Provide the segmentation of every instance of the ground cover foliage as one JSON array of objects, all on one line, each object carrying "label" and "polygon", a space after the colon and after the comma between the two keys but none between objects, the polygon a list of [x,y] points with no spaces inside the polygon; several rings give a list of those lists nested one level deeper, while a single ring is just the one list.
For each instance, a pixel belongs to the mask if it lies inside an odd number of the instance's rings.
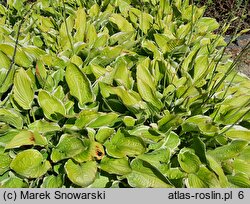
[{"label": "ground cover foliage", "polygon": [[[192,5],[188,0],[108,0],[101,1],[85,0],[58,0],[18,1],[10,0],[0,4],[0,187],[6,187],[142,187],[199,187],[250,187],[250,112],[250,81],[245,75],[239,74],[234,70],[237,60],[233,61],[224,54],[226,44],[222,36],[213,32],[220,27],[214,18],[203,17],[205,8]],[[228,26],[221,27],[222,34],[226,32]]]}]

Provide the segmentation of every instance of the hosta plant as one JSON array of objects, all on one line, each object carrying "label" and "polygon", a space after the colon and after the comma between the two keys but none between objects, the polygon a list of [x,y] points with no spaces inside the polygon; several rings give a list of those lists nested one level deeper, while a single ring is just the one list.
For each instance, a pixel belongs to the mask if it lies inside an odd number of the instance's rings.
[{"label": "hosta plant", "polygon": [[[233,70],[237,64],[224,54],[226,44],[222,35],[213,32],[221,26],[212,18],[203,17],[204,7],[198,8],[186,0],[119,0],[91,1],[80,0],[30,1],[21,0],[17,1],[10,0],[0,5],[0,187],[42,187],[46,188],[75,187],[186,187],[193,188],[212,187],[250,187],[250,129],[250,80],[244,75]],[[221,27],[222,33],[226,31],[226,27]]]}]

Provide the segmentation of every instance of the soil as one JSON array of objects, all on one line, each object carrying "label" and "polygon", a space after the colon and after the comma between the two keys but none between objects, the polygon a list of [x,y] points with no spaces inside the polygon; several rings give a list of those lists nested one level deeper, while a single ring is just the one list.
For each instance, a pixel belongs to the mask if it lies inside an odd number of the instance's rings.
[{"label": "soil", "polygon": [[[236,41],[228,46],[226,50],[226,53],[231,55],[233,59],[235,59],[249,42],[250,40],[250,34],[245,35],[241,36],[236,40]],[[250,46],[248,46],[248,48],[243,54],[237,67],[237,69],[241,72],[245,74],[250,78]],[[225,39],[227,43],[230,39],[230,36],[226,36]]]}]

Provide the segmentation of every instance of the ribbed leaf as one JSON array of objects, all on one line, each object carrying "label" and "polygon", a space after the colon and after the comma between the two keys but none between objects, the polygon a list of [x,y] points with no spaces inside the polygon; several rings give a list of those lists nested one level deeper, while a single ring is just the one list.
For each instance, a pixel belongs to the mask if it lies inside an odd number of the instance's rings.
[{"label": "ribbed leaf", "polygon": [[61,116],[66,114],[66,111],[64,106],[62,102],[55,97],[53,96],[49,93],[47,91],[41,90],[38,95],[38,101],[43,110],[44,114],[48,119],[56,121],[56,120],[60,119]]},{"label": "ribbed leaf", "polygon": [[86,76],[77,66],[73,64],[69,64],[66,69],[65,78],[66,76],[66,81],[70,89],[70,94],[78,99],[79,103],[79,104],[81,107],[85,104],[89,102],[93,102],[94,100],[94,96],[93,91],[92,91],[90,82]]},{"label": "ribbed leaf", "polygon": [[30,109],[33,101],[34,95],[33,84],[30,78],[23,68],[19,69],[15,75],[14,80],[14,89],[13,87],[14,94],[14,98],[17,103],[24,109],[26,110]]},{"label": "ribbed leaf", "polygon": [[150,165],[146,162],[142,160],[138,159],[134,159],[131,163],[132,172],[128,174],[125,176],[128,180],[128,182],[132,187],[141,188],[170,188],[173,186],[171,185],[170,185],[166,178]]},{"label": "ribbed leaf", "polygon": [[21,146],[28,145],[34,145],[43,146],[47,145],[47,139],[41,135],[37,132],[33,132],[24,130],[25,131],[22,131],[13,138],[5,147],[5,149],[10,149],[17,148]]},{"label": "ribbed leaf", "polygon": [[29,150],[25,150],[17,154],[17,155],[13,160],[10,165],[11,169],[15,171],[17,173],[28,178],[37,178],[45,174],[51,167],[50,162],[44,159],[42,154],[37,150],[31,149],[27,149]]},{"label": "ribbed leaf", "polygon": [[[22,50],[20,49],[22,48],[17,48],[17,50],[15,58],[15,63],[20,66],[23,67],[28,67],[32,65],[32,60],[30,60],[27,54]],[[10,44],[0,44],[0,50],[6,54],[10,59],[12,59],[14,52],[14,46]]]},{"label": "ribbed leaf", "polygon": [[21,116],[13,110],[7,109],[0,109],[0,121],[3,122],[4,122],[17,128],[17,129],[21,129],[23,126],[23,121]]},{"label": "ribbed leaf", "polygon": [[86,187],[93,183],[96,177],[97,171],[97,165],[95,161],[89,161],[84,163],[78,164],[74,163],[72,160],[68,160],[65,165],[65,170],[68,177],[73,183],[77,185],[82,187]]}]

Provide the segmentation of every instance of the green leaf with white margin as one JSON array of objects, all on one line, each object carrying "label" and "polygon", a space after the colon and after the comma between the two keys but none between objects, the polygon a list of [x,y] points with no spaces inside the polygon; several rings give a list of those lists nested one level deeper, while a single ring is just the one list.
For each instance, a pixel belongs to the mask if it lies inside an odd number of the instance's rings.
[{"label": "green leaf with white margin", "polygon": [[[27,68],[32,65],[32,60],[30,60],[28,56],[22,49],[18,48],[17,49],[15,59],[15,63],[20,66],[23,67]],[[14,45],[10,44],[5,44],[1,43],[0,46],[0,50],[6,54],[10,59],[12,59],[14,52]]]},{"label": "green leaf with white margin", "polygon": [[233,140],[232,142],[226,145],[219,147],[216,148],[212,150],[207,151],[207,155],[209,155],[211,156],[218,161],[222,162],[223,161],[237,157],[242,150],[248,146],[248,141],[242,140]]},{"label": "green leaf with white margin", "polygon": [[220,184],[221,187],[224,188],[228,187],[229,184],[226,176],[225,175],[220,163],[213,158],[212,156],[208,155],[207,154],[207,159],[209,163],[209,167],[218,175]]},{"label": "green leaf with white margin", "polygon": [[23,125],[23,121],[20,115],[13,110],[9,109],[0,109],[0,121],[8,124],[13,126],[18,129],[22,129]]},{"label": "green leaf with white margin", "polygon": [[102,113],[94,120],[90,122],[87,126],[93,128],[99,128],[103,126],[112,126],[118,119],[119,115],[113,112],[109,113]]},{"label": "green leaf with white margin", "polygon": [[191,173],[187,175],[189,176],[188,177],[186,181],[186,186],[189,188],[207,188],[207,185],[195,174]]},{"label": "green leaf with white margin", "polygon": [[106,147],[106,152],[111,156],[117,158],[122,158],[126,156],[134,156],[138,155],[143,154],[146,150],[145,146],[143,142],[140,138],[133,136],[126,136],[120,131],[122,130],[118,130],[116,134],[108,141],[103,145]]},{"label": "green leaf with white margin", "polygon": [[65,165],[65,170],[68,177],[73,183],[77,185],[82,187],[86,187],[90,185],[95,181],[97,173],[97,165],[95,161],[89,161],[84,163],[78,164],[74,163],[71,159],[67,161]]},{"label": "green leaf with white margin", "polygon": [[216,175],[212,172],[208,170],[205,166],[201,166],[199,170],[196,174],[189,174],[187,179],[186,184],[189,188],[219,188],[220,186],[219,180],[218,179]]},{"label": "green leaf with white margin", "polygon": [[238,156],[233,162],[233,169],[235,173],[242,173],[246,174],[250,179],[250,163],[244,160],[240,159],[238,159]]},{"label": "green leaf with white margin", "polygon": [[102,144],[99,143],[93,140],[87,139],[85,139],[84,142],[85,150],[84,150],[80,153],[74,156],[73,159],[78,162],[81,163],[86,161],[90,161],[94,159],[97,160],[101,160],[105,154],[104,148],[103,148]]},{"label": "green leaf with white margin", "polygon": [[56,123],[49,122],[43,119],[44,120],[37,120],[34,122],[28,125],[29,129],[34,131],[38,131],[38,132],[43,134],[44,133],[59,131],[61,130],[60,126]]},{"label": "green leaf with white margin", "polygon": [[[5,93],[13,83],[14,73],[15,75],[15,69],[11,69],[9,73],[8,72],[8,69],[2,68],[0,68],[0,93]],[[8,74],[7,76],[7,72]]]},{"label": "green leaf with white margin", "polygon": [[245,161],[249,163],[250,163],[250,146],[247,146],[247,147],[242,150],[244,151],[241,151],[237,158]]},{"label": "green leaf with white margin", "polygon": [[71,158],[75,156],[85,150],[86,148],[84,145],[82,140],[80,139],[75,135],[73,135],[65,134],[61,136],[59,141],[56,147],[52,149],[51,158],[51,160],[55,163],[59,161],[67,158]]},{"label": "green leaf with white margin", "polygon": [[244,188],[250,188],[250,182],[249,178],[246,174],[240,173],[238,173],[234,175],[228,175],[227,177],[229,182],[237,186],[237,187]]},{"label": "green leaf with white margin", "polygon": [[133,128],[134,129],[128,131],[129,134],[140,138],[146,143],[152,144],[156,144],[154,143],[157,142],[162,139],[162,136],[158,134],[154,134],[154,133],[150,131],[150,127],[149,126],[141,125],[139,126],[137,126]]},{"label": "green leaf with white margin", "polygon": [[77,66],[73,64],[69,64],[66,69],[65,78],[70,90],[70,94],[78,99],[80,107],[81,107],[85,106],[83,105],[89,102],[93,102],[95,98],[91,87],[91,83],[90,82],[86,76]]},{"label": "green leaf with white margin", "polygon": [[171,154],[170,149],[165,147],[166,148],[162,148],[155,150],[154,151],[139,155],[137,158],[148,162],[149,163],[163,173],[167,171],[169,167],[168,164],[170,162],[170,158]]},{"label": "green leaf with white margin", "polygon": [[0,68],[3,68],[8,69],[11,63],[11,61],[7,56],[7,55],[0,50]]},{"label": "green leaf with white margin", "polygon": [[195,58],[194,71],[194,77],[193,77],[195,85],[201,81],[201,79],[207,78],[206,77],[206,73],[207,75],[210,70],[207,68],[211,67],[209,66],[208,55],[201,55]]},{"label": "green leaf with white margin", "polygon": [[196,131],[200,132],[205,135],[212,136],[214,136],[217,132],[218,134],[219,128],[213,124],[212,118],[208,117],[210,116],[198,115],[196,115],[189,118],[182,123],[182,130],[185,132],[189,132]]},{"label": "green leaf with white margin", "polygon": [[178,161],[181,167],[185,172],[190,173],[195,173],[199,171],[201,163],[198,156],[194,154],[192,150],[191,149],[183,148],[178,155]]},{"label": "green leaf with white margin", "polygon": [[102,144],[115,132],[114,128],[105,127],[106,126],[99,128],[99,129],[96,135],[95,136],[96,141],[100,142]]},{"label": "green leaf with white margin", "polygon": [[15,75],[14,80],[14,87],[13,89],[15,102],[16,101],[23,109],[28,110],[31,108],[31,105],[33,101],[34,95],[33,85],[31,80],[27,73],[26,73],[24,69],[20,68]]},{"label": "green leaf with white margin", "polygon": [[131,163],[130,165],[132,169],[132,172],[124,176],[127,178],[127,179],[130,186],[138,188],[169,188],[173,187],[163,175],[148,163],[142,160],[138,159],[134,159]]},{"label": "green leaf with white margin", "polygon": [[131,23],[128,22],[123,16],[119,14],[114,13],[110,16],[109,20],[115,24],[116,24],[120,31],[125,32],[134,31],[134,29]]},{"label": "green leaf with white margin", "polygon": [[219,28],[220,25],[219,24],[216,20],[216,19],[208,17],[203,17],[201,18],[197,21],[195,26],[196,32],[201,33],[206,33],[212,31],[213,31],[218,28]]},{"label": "green leaf with white margin", "polygon": [[74,38],[75,42],[83,42],[84,40],[85,31],[86,27],[86,16],[85,9],[83,8],[79,8],[76,12],[75,24],[74,26],[76,30],[76,32]]},{"label": "green leaf with white margin", "polygon": [[0,188],[27,188],[28,186],[28,184],[26,183],[21,179],[17,177],[12,177],[8,178],[0,182]]},{"label": "green leaf with white margin", "polygon": [[50,162],[44,159],[42,154],[37,150],[32,149],[28,149],[18,153],[11,163],[10,166],[12,170],[21,175],[28,178],[36,178],[40,177],[46,173],[51,167],[51,166]]},{"label": "green leaf with white margin", "polygon": [[12,160],[8,154],[9,153],[3,153],[5,154],[0,154],[0,175],[4,174],[5,172],[9,170],[10,166],[10,164]]},{"label": "green leaf with white margin", "polygon": [[107,185],[109,182],[109,178],[105,176],[103,176],[99,174],[98,174],[94,182],[89,186],[87,187],[90,188],[103,188],[107,187]]},{"label": "green leaf with white margin", "polygon": [[52,175],[45,177],[43,180],[43,182],[41,186],[43,188],[61,188],[63,185],[63,177],[62,175],[54,176],[56,175]]},{"label": "green leaf with white margin", "polygon": [[100,166],[100,168],[104,171],[108,172],[109,174],[124,175],[125,175],[131,172],[131,170],[129,162],[127,157],[122,158],[118,159],[116,159],[105,156],[101,161]]},{"label": "green leaf with white margin", "polygon": [[137,66],[136,71],[137,87],[139,92],[141,96],[145,101],[149,102],[159,109],[161,109],[163,105],[159,98],[157,98],[156,93],[156,89],[154,79],[152,76],[152,75],[149,70],[150,68],[150,60],[151,59],[147,58],[146,59],[140,62]]},{"label": "green leaf with white margin", "polygon": [[10,142],[6,144],[5,149],[9,149],[18,148],[25,145],[33,145],[44,146],[48,144],[47,139],[38,133],[37,131],[33,132],[25,130],[23,130],[14,137]]},{"label": "green leaf with white margin", "polygon": [[66,114],[66,110],[62,102],[51,94],[46,91],[42,90],[41,90],[38,95],[38,100],[39,104],[43,110],[45,117],[53,121],[56,121],[62,117],[60,116],[62,116]]},{"label": "green leaf with white margin", "polygon": [[250,141],[250,130],[241,126],[237,125],[232,126],[234,127],[229,126],[225,126],[221,131],[223,133],[225,131],[224,135],[229,138],[232,139],[241,139],[245,140]]}]

